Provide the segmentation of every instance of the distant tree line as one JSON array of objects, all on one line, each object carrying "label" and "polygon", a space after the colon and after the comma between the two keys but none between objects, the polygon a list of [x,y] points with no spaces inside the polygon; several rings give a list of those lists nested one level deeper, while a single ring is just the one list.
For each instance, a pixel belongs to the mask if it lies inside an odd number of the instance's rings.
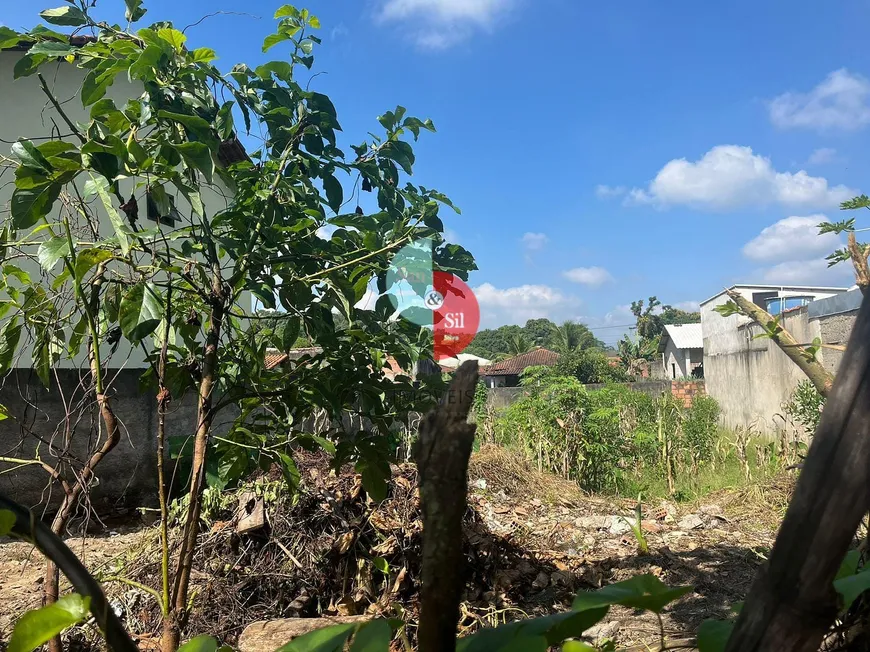
[{"label": "distant tree line", "polygon": [[559,325],[546,318],[528,320],[524,326],[514,325],[507,325],[494,329],[486,329],[479,332],[465,352],[493,360],[507,356],[517,355],[530,351],[538,346],[562,353],[587,349],[607,350],[605,343],[598,339],[586,325],[571,321],[567,321]]}]

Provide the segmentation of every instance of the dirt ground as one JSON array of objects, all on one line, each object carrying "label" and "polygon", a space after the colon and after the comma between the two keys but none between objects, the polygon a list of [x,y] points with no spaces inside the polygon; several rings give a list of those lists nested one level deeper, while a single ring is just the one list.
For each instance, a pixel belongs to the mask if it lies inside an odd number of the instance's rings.
[{"label": "dirt ground", "polygon": [[[666,612],[664,619],[665,634],[672,640],[691,638],[703,619],[728,616],[730,606],[744,598],[757,568],[769,552],[793,479],[711,495],[699,503],[678,505],[664,501],[643,506],[643,522],[650,553],[641,555],[625,518],[633,518],[633,502],[588,496],[561,480],[539,474],[493,450],[475,456],[470,472],[469,521],[466,533],[470,576],[460,627],[466,631],[522,617],[566,610],[575,591],[592,589],[642,573],[653,573],[669,585],[692,585],[694,589]],[[268,617],[312,615],[316,613],[384,613],[386,603],[401,603],[412,621],[417,588],[415,547],[420,528],[412,467],[394,468],[391,499],[377,506],[357,497],[359,478],[335,476],[314,465],[307,470],[304,491],[308,497],[295,502],[282,529],[280,514],[269,514],[270,531],[253,546],[241,541],[226,524],[216,524],[206,538],[206,551],[193,578],[203,595],[218,596],[223,592],[235,603],[231,616],[208,612],[195,624],[198,632],[219,617],[222,627],[208,631],[232,645],[245,624]],[[111,598],[143,645],[158,628],[153,601],[147,594],[110,578],[117,575],[152,584],[157,529],[130,523],[95,536],[70,538],[68,544],[104,583]],[[0,641],[6,640],[17,615],[38,605],[42,579],[42,559],[27,544],[0,541]],[[660,626],[654,617],[637,617],[628,610],[616,608],[589,635],[590,640],[615,639],[621,646],[658,642]],[[384,556],[393,570],[379,590],[371,576],[356,575],[356,588],[348,588],[348,568],[361,569],[358,558]],[[320,535],[321,546],[305,539],[302,522]],[[265,552],[270,542],[278,539],[273,556]],[[232,556],[236,565],[217,561]],[[307,577],[300,568],[313,567]],[[281,549],[297,563],[290,564]]]}]

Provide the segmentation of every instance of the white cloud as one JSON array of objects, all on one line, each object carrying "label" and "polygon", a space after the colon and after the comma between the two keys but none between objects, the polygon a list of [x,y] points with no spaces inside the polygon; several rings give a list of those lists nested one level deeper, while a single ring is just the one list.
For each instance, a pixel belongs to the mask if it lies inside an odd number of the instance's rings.
[{"label": "white cloud", "polygon": [[542,250],[549,241],[548,235],[541,233],[527,232],[522,237],[520,241],[525,249],[530,252]]},{"label": "white cloud", "polygon": [[840,237],[833,233],[819,235],[818,223],[829,221],[825,215],[818,214],[805,217],[792,216],[783,219],[763,229],[760,234],[747,243],[743,248],[743,253],[747,258],[758,261],[791,261],[813,258],[820,255],[830,253],[841,246]]},{"label": "white cloud", "polygon": [[344,23],[340,23],[336,26],[330,31],[330,36],[331,40],[336,40],[340,38],[349,34],[349,30]]},{"label": "white cloud", "polygon": [[622,196],[627,192],[627,188],[623,186],[610,186],[602,184],[596,185],[595,193],[598,198],[607,199]]},{"label": "white cloud", "polygon": [[614,280],[610,272],[601,267],[594,266],[592,267],[580,267],[571,269],[563,272],[563,276],[570,281],[579,284],[586,285],[590,287],[598,287]]},{"label": "white cloud", "polygon": [[860,75],[853,74],[844,68],[831,73],[818,85],[808,93],[789,92],[775,98],[769,102],[770,119],[779,128],[809,128],[822,131],[832,129],[855,130],[870,124],[870,80]]},{"label": "white cloud", "polygon": [[813,151],[807,161],[807,165],[821,165],[829,163],[835,160],[837,154],[836,149],[830,148],[820,148]]},{"label": "white cloud", "polygon": [[378,17],[380,21],[400,23],[407,27],[409,36],[422,48],[435,50],[447,48],[468,38],[477,30],[491,31],[515,4],[515,0],[382,0],[379,5]]},{"label": "white cloud", "polygon": [[795,260],[783,262],[771,267],[760,270],[761,278],[764,283],[777,285],[796,284],[803,284],[825,286],[837,286],[848,287],[854,284],[854,276],[851,266],[847,263],[842,263],[832,267],[828,267],[828,262],[822,257],[809,260]]},{"label": "white cloud", "polygon": [[773,203],[793,206],[816,207],[831,207],[856,194],[853,190],[841,185],[830,187],[825,177],[812,177],[802,170],[795,173],[776,171],[768,158],[754,154],[750,147],[731,145],[722,145],[711,148],[699,161],[691,162],[684,158],[671,160],[659,172],[646,189],[633,188],[626,201],[630,203],[647,203],[660,206],[685,205],[712,210],[723,210],[749,206],[762,206]]},{"label": "white cloud", "polygon": [[472,289],[480,305],[482,328],[494,327],[506,324],[524,324],[528,319],[541,318],[549,318],[557,322],[567,317],[581,302],[575,297],[566,295],[557,289],[544,285],[525,285],[501,289],[489,283],[485,283]]}]

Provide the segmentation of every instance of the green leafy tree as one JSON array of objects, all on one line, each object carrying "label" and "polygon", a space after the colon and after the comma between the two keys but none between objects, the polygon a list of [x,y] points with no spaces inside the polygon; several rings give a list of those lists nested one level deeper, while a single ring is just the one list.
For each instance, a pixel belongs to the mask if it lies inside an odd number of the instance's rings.
[{"label": "green leafy tree", "polygon": [[554,350],[561,353],[569,353],[575,351],[594,348],[599,349],[604,349],[604,343],[597,339],[586,325],[571,321],[565,321],[562,325],[558,326],[555,330],[549,342],[550,347]]},{"label": "green leafy tree", "polygon": [[[454,206],[442,192],[409,183],[416,156],[408,139],[435,129],[430,121],[410,117],[401,106],[378,117],[383,133],[352,147],[350,156],[339,148],[340,123],[331,99],[308,86],[319,19],[288,4],[277,10],[278,30],[264,40],[263,51],[279,46],[289,57],[252,68],[240,63],[225,74],[214,65],[215,50],[186,48],[186,35],[165,21],[135,30],[146,11],[140,0],[127,0],[127,29],[94,18],[93,3],[76,0],[41,15],[49,24],[86,30],[97,37],[83,42],[42,26],[22,34],[0,26],[0,47],[26,42],[28,49],[15,69],[15,77],[34,77],[63,124],[48,140],[19,140],[1,163],[14,174],[14,192],[2,235],[7,264],[3,268],[5,322],[0,330],[0,371],[8,371],[15,356],[28,351],[40,379],[49,385],[52,368],[67,358],[88,367],[88,392],[104,420],[104,441],[84,463],[67,460],[47,468],[66,493],[52,529],[61,533],[98,465],[120,439],[108,369],[122,367],[131,350],[140,351],[149,366],[142,382],[158,394],[158,465],[163,516],[163,588],[157,592],[164,617],[164,651],[175,651],[188,616],[190,580],[204,488],[234,483],[254,469],[278,465],[292,488],[300,479],[291,455],[297,446],[322,447],[335,454],[336,464],[355,463],[372,498],[383,495],[389,460],[388,431],[398,415],[417,408],[382,371],[389,355],[407,369],[431,350],[431,333],[406,319],[393,320],[391,298],[381,295],[373,312],[355,308],[371,285],[385,294],[390,258],[405,243],[431,238],[435,268],[466,278],[475,261],[464,248],[444,242],[439,209]],[[186,516],[174,565],[170,562],[163,455],[168,401],[195,395],[198,415],[191,428]],[[85,75],[78,101],[88,113],[84,123],[72,120],[41,70],[59,64]],[[322,354],[288,369],[265,370],[265,347],[290,348],[302,334],[322,349]],[[238,134],[257,134],[262,144],[245,159],[228,164],[224,151],[238,148]],[[325,438],[301,431],[298,424],[324,410],[333,426]],[[251,330],[250,295],[270,311],[268,332]],[[129,77],[140,93],[123,103],[107,97],[107,89]],[[372,428],[351,437],[342,430],[343,415],[367,416]],[[222,410],[237,409],[230,431],[218,439],[212,436]],[[44,585],[48,604],[57,599],[57,569],[50,565]],[[17,258],[40,264],[43,278],[34,279],[12,261]],[[69,485],[59,471],[65,462],[81,467]],[[373,213],[362,210],[359,192],[372,193]],[[325,225],[335,229],[328,240],[316,234]]]},{"label": "green leafy tree", "polygon": [[538,319],[532,319],[528,320],[523,328],[524,335],[529,339],[533,346],[545,347],[549,344],[558,326],[550,320],[542,317]]},{"label": "green leafy tree", "polygon": [[642,374],[644,367],[649,363],[656,359],[657,353],[656,340],[643,339],[635,341],[626,336],[621,339],[618,343],[619,362],[628,375],[636,377]]}]

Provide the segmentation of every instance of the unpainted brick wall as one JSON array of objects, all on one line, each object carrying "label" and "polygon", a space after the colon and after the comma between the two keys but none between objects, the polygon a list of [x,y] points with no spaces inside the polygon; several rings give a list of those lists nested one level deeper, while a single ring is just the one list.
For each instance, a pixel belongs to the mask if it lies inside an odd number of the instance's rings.
[{"label": "unpainted brick wall", "polygon": [[674,397],[682,403],[684,407],[689,408],[691,407],[695,396],[701,396],[706,395],[706,390],[704,381],[671,381],[671,392]]}]

